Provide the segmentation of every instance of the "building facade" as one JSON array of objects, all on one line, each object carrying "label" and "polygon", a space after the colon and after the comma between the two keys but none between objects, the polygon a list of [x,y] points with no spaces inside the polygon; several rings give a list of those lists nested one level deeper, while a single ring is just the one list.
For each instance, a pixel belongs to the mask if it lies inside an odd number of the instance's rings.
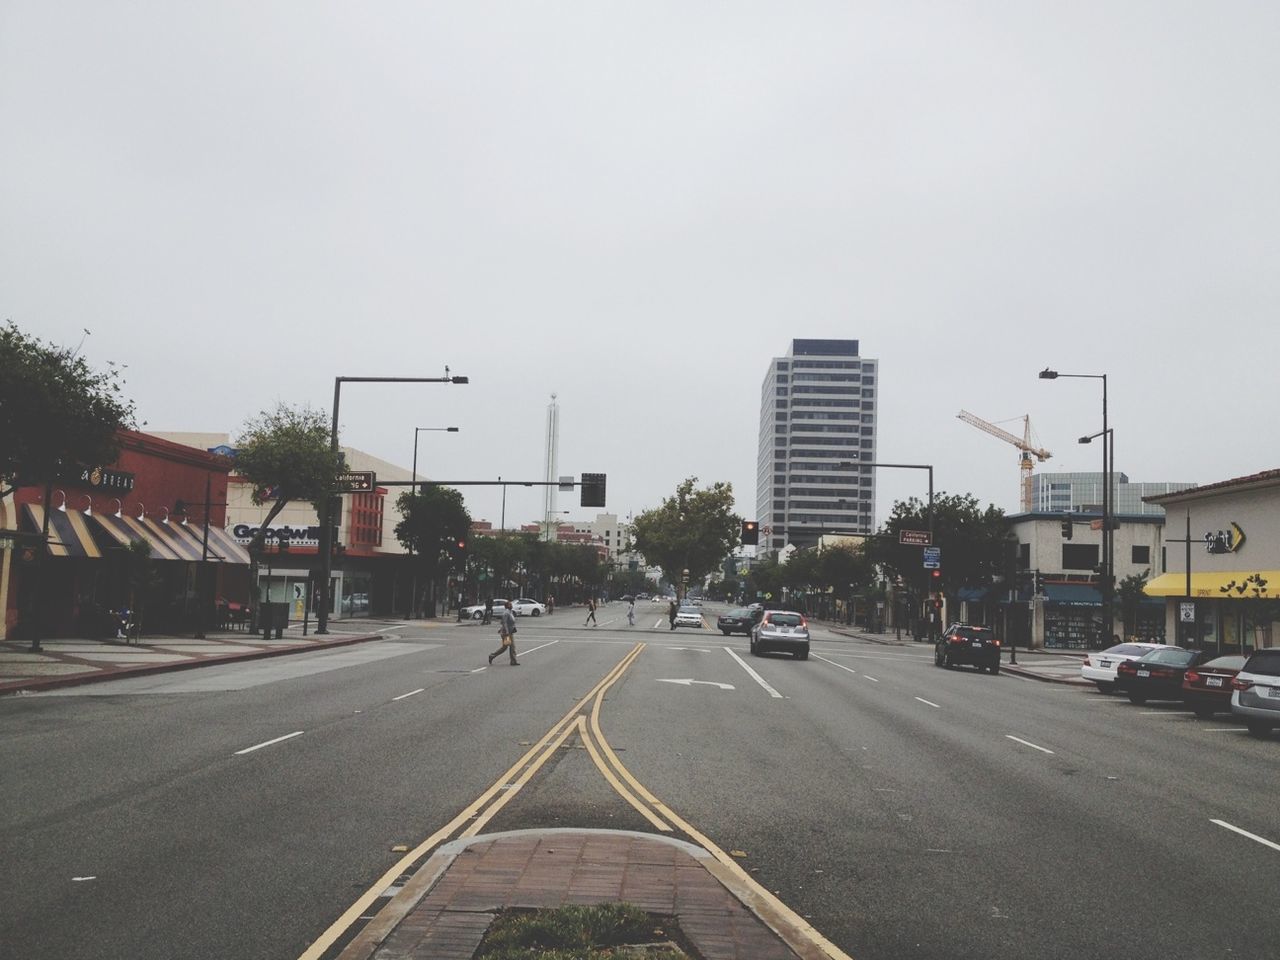
[{"label": "building facade", "polygon": [[[1105,484],[1104,473],[1100,472],[1042,472],[1032,476],[1032,510],[1037,513],[1100,512]],[[1164,511],[1159,504],[1145,499],[1194,487],[1192,483],[1172,482],[1153,482],[1132,483],[1125,473],[1117,472],[1113,474],[1113,515],[1139,516],[1143,515],[1162,516]]]},{"label": "building facade", "polygon": [[860,357],[858,340],[794,339],[786,355],[772,359],[762,383],[758,457],[756,518],[762,527],[761,545],[767,550],[778,550],[789,544],[812,547],[825,534],[867,534],[873,531],[875,511],[875,470],[877,427],[878,361]]}]

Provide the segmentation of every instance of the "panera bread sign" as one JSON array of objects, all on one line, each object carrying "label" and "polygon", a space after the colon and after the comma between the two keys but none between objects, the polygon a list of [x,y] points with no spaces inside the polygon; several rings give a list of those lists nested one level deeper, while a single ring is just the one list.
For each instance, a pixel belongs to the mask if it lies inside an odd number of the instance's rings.
[{"label": "panera bread sign", "polygon": [[[290,545],[307,546],[318,546],[321,528],[317,525],[298,527],[285,525],[266,528],[265,542],[287,541]],[[237,543],[249,544],[258,533],[259,527],[246,524],[237,524],[232,529],[232,534]]]}]

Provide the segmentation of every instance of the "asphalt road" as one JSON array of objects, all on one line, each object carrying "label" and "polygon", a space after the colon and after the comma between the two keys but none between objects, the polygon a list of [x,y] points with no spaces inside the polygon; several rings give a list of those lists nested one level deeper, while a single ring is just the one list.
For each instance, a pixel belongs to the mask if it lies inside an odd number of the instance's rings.
[{"label": "asphalt road", "polygon": [[[1255,741],[1224,717],[1206,723],[1172,707],[1139,707],[1083,689],[935,668],[927,647],[875,645],[816,629],[810,660],[749,656],[744,637],[725,638],[713,630],[669,630],[661,607],[642,604],[636,627],[612,603],[586,628],[579,609],[519,622],[520,667],[486,663],[496,630],[471,624],[389,626],[384,640],[336,651],[73,688],[50,695],[0,698],[5,803],[0,813],[0,953],[31,958],[295,958],[401,857],[394,845],[415,846],[464,810],[641,642],[645,647],[608,691],[600,711],[600,730],[635,779],[857,960],[905,957],[1274,957],[1280,937],[1280,848],[1280,809],[1275,790],[1280,737]],[[570,736],[484,830],[550,825],[655,829],[602,775],[581,741]]]}]

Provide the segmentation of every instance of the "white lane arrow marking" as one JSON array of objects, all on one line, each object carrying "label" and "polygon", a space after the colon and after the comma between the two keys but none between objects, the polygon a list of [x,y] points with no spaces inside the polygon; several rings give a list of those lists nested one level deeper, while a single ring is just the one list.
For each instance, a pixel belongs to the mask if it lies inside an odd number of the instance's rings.
[{"label": "white lane arrow marking", "polygon": [[715,686],[724,690],[735,690],[734,686],[730,684],[711,681],[707,681],[695,680],[690,678],[680,679],[665,679],[659,678],[657,682],[664,682],[678,684],[688,686],[696,684]]}]

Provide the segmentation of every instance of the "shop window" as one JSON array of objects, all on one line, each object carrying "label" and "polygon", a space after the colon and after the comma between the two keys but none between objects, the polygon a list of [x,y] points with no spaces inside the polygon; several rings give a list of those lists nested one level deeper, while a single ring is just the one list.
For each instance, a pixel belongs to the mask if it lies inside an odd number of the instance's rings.
[{"label": "shop window", "polygon": [[1062,570],[1076,570],[1093,571],[1099,561],[1099,546],[1095,544],[1062,544]]},{"label": "shop window", "polygon": [[1020,543],[1018,549],[1018,568],[1022,570],[1030,569],[1030,543]]}]

